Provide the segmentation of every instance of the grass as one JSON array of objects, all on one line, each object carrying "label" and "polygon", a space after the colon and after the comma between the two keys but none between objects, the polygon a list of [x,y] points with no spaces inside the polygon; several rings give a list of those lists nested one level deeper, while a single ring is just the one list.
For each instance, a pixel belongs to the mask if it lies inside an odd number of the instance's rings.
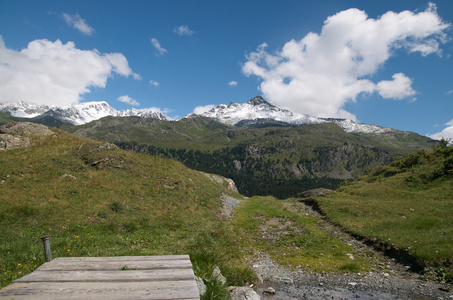
[{"label": "grass", "polygon": [[408,156],[387,166],[372,171],[366,176],[357,181],[345,185],[329,196],[318,199],[319,205],[331,220],[354,233],[371,239],[384,246],[404,252],[411,256],[419,267],[423,267],[439,280],[451,280],[453,257],[453,193],[452,174],[453,148],[444,146],[432,151],[424,151]]},{"label": "grass", "polygon": [[227,192],[225,188],[206,178],[203,174],[189,169],[175,161],[123,151],[116,149],[102,148],[100,143],[89,141],[58,131],[55,138],[34,138],[35,147],[0,152],[0,241],[0,287],[4,287],[12,281],[32,271],[44,262],[41,236],[49,234],[53,257],[76,256],[156,255],[165,254],[189,254],[200,273],[207,273],[212,266],[202,262],[207,261],[220,267],[232,284],[243,284],[254,279],[243,275],[246,268],[240,249],[229,241],[234,238],[223,219],[218,217],[221,206],[219,194]]},{"label": "grass", "polygon": [[[42,236],[49,234],[53,257],[189,254],[196,274],[206,281],[209,290],[203,299],[227,299],[227,288],[209,277],[215,266],[219,266],[229,285],[243,285],[254,282],[256,276],[250,268],[250,262],[258,252],[266,252],[276,261],[287,266],[300,267],[308,271],[357,272],[369,269],[370,260],[367,254],[358,253],[340,237],[325,229],[319,219],[306,213],[297,199],[280,200],[270,197],[254,197],[244,200],[231,221],[220,216],[221,204],[219,197],[222,193],[229,193],[225,187],[210,180],[202,174],[172,160],[119,150],[109,145],[87,140],[56,130],[56,137],[38,137],[33,139],[34,147],[0,152],[0,288],[31,272],[44,262]],[[438,152],[441,157],[433,156],[427,152],[375,171],[363,179],[345,186],[331,198],[319,199],[319,203],[331,219],[354,232],[402,247],[428,262],[438,264],[437,273],[448,279],[452,271],[445,262],[451,262],[451,237],[452,193],[449,162],[450,151]],[[420,164],[423,172],[416,171]]]},{"label": "grass", "polygon": [[[368,262],[357,253],[339,237],[321,227],[318,219],[310,215],[305,214],[300,207],[300,203],[296,200],[276,200],[272,197],[253,197],[244,202],[237,210],[234,224],[248,239],[250,248],[258,249],[269,254],[276,261],[284,265],[295,267],[301,267],[306,270],[319,272],[323,271],[334,272],[358,272],[368,269]],[[350,255],[355,256],[354,260],[350,259]]]}]

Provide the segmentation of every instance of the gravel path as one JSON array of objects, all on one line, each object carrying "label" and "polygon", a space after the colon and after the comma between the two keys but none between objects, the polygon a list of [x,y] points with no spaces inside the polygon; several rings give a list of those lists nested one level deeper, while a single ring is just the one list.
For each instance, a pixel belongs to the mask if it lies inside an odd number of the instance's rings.
[{"label": "gravel path", "polygon": [[[373,252],[377,262],[370,272],[346,274],[311,273],[301,269],[290,270],[276,263],[265,253],[258,253],[251,266],[257,275],[260,283],[257,289],[258,294],[264,299],[284,300],[295,299],[412,299],[420,300],[435,299],[453,299],[453,286],[426,280],[423,276],[410,271],[410,268],[399,263],[393,259],[386,256],[344,232],[337,226],[333,225],[309,206],[302,203],[295,204],[288,204],[288,208],[300,214],[310,215],[319,219],[318,223],[322,228],[331,232],[360,252]],[[223,194],[221,198],[224,206],[223,215],[230,218],[234,212],[234,208],[239,205],[242,201]],[[263,291],[269,287],[276,290],[276,295],[263,295]]]},{"label": "gravel path", "polygon": [[[290,270],[278,265],[270,259],[264,253],[260,253],[258,260],[253,263],[253,268],[258,275],[263,280],[257,290],[258,294],[262,295],[262,299],[280,299],[284,300],[295,299],[408,299],[453,299],[453,291],[452,286],[446,285],[424,280],[419,275],[409,272],[400,273],[398,270],[394,270],[395,274],[372,272],[349,274],[324,274],[308,273],[302,270]],[[275,296],[267,296],[263,295],[263,291],[269,287],[275,288],[276,292]]]}]

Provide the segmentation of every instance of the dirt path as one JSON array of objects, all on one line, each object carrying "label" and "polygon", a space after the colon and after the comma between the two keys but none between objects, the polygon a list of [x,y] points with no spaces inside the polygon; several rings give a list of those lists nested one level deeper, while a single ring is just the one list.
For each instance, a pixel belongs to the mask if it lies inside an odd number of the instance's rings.
[{"label": "dirt path", "polygon": [[[394,259],[386,256],[341,230],[341,228],[330,223],[320,214],[304,203],[288,203],[287,208],[299,214],[308,214],[317,218],[319,226],[335,235],[345,243],[353,246],[359,254],[373,257],[372,266],[370,272],[346,274],[309,273],[301,269],[290,270],[277,264],[268,257],[266,253],[259,253],[252,266],[262,282],[258,289],[259,294],[265,299],[358,299],[453,299],[453,287],[449,285],[428,281],[420,275],[411,271],[410,267],[399,263]],[[278,292],[273,296],[263,296],[262,292],[268,287],[272,287]]]}]

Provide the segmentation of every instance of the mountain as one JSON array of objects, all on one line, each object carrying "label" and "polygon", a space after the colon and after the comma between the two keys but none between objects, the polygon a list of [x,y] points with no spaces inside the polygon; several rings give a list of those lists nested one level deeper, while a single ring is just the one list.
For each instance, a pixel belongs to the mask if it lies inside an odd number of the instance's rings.
[{"label": "mountain", "polygon": [[[216,174],[233,179],[241,193],[248,196],[255,195],[273,195],[280,198],[292,197],[305,190],[318,187],[335,188],[343,181],[356,179],[370,168],[386,165],[398,158],[422,149],[431,149],[436,141],[412,132],[406,132],[374,125],[361,124],[345,119],[316,118],[279,108],[267,102],[261,97],[256,97],[243,104],[232,103],[228,105],[222,104],[200,115],[191,114],[178,121],[173,121],[162,115],[154,115],[152,111],[140,110],[114,111],[106,102],[83,103],[70,109],[51,109],[37,117],[41,123],[50,124],[52,121],[62,129],[84,138],[112,142],[125,149],[176,159],[193,169]],[[78,124],[83,125],[69,126],[63,124]],[[90,122],[101,116],[107,116]]]},{"label": "mountain", "polygon": [[122,148],[139,152],[176,159],[191,168],[232,178],[236,183],[240,192],[245,195],[272,195],[282,198],[294,196],[305,190],[319,187],[334,188],[343,181],[357,179],[368,168],[385,165],[402,156],[423,149],[430,149],[436,141],[415,133],[392,130],[384,134],[347,132],[334,122],[324,122],[317,124],[292,125],[271,119],[261,119],[250,121],[243,120],[233,125],[222,123],[213,118],[192,116],[178,121],[163,121],[149,118],[129,117],[107,117],[79,126],[65,126],[60,128],[85,138],[113,142]]},{"label": "mountain", "polygon": [[200,116],[213,118],[220,122],[231,125],[242,126],[263,126],[267,125],[286,126],[307,124],[334,123],[338,125],[344,130],[351,133],[386,133],[391,132],[395,129],[382,127],[377,125],[373,125],[357,123],[351,120],[331,118],[317,118],[304,114],[295,113],[288,110],[279,108],[265,101],[261,96],[257,96],[243,104],[231,102],[229,105],[221,104],[201,114],[189,114],[184,118],[192,118]]},{"label": "mountain", "polygon": [[28,118],[37,123],[43,123],[51,126],[55,126],[64,124],[73,125],[81,125],[108,116],[116,116],[120,117],[129,116],[136,116],[149,118],[153,118],[161,120],[170,120],[172,119],[159,112],[148,109],[130,109],[118,111],[112,107],[105,101],[101,101],[97,102],[86,102],[73,105],[69,107],[51,107],[44,105],[37,105],[23,102],[0,104],[0,111],[7,113],[15,117]]},{"label": "mountain", "polygon": [[221,104],[202,114],[189,114],[184,118],[191,118],[199,116],[214,118],[220,122],[232,125],[235,125],[240,122],[246,120],[251,120],[268,119],[295,125],[317,123],[321,123],[320,119],[309,116],[308,115],[295,113],[284,109],[279,108],[265,101],[260,95],[242,104],[231,102],[229,105]]}]

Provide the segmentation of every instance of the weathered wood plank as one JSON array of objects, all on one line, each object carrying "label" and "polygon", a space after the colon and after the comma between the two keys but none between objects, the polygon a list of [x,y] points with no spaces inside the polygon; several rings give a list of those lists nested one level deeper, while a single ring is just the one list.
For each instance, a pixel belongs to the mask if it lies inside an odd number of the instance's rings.
[{"label": "weathered wood plank", "polygon": [[71,261],[105,261],[134,261],[151,260],[155,261],[164,260],[190,260],[189,255],[160,255],[158,256],[122,256],[100,257],[60,257],[53,259],[50,263],[60,260]]},{"label": "weathered wood plank", "polygon": [[16,282],[77,282],[115,281],[154,281],[177,280],[194,280],[194,274],[192,269],[164,269],[160,270],[149,270],[105,271],[35,271],[13,282]]},{"label": "weathered wood plank", "polygon": [[110,257],[79,257],[57,258],[50,262],[46,263],[33,272],[15,281],[10,285],[0,290],[0,298],[5,299],[104,299],[112,300],[119,299],[199,299],[198,290],[189,256],[184,254],[177,256],[144,256]]},{"label": "weathered wood plank", "polygon": [[80,270],[78,271],[87,270],[118,270],[125,269],[129,270],[174,269],[192,269],[192,265],[190,260],[132,260],[128,261],[124,260],[116,261],[118,260],[77,260],[55,259],[54,261],[41,265],[36,271],[69,271]]},{"label": "weathered wood plank", "polygon": [[197,288],[193,281],[176,281],[154,282],[98,282],[67,282],[63,283],[49,282],[19,283],[15,283],[5,288],[0,291],[0,298],[17,299],[107,299],[111,300],[122,299],[199,299]]}]

